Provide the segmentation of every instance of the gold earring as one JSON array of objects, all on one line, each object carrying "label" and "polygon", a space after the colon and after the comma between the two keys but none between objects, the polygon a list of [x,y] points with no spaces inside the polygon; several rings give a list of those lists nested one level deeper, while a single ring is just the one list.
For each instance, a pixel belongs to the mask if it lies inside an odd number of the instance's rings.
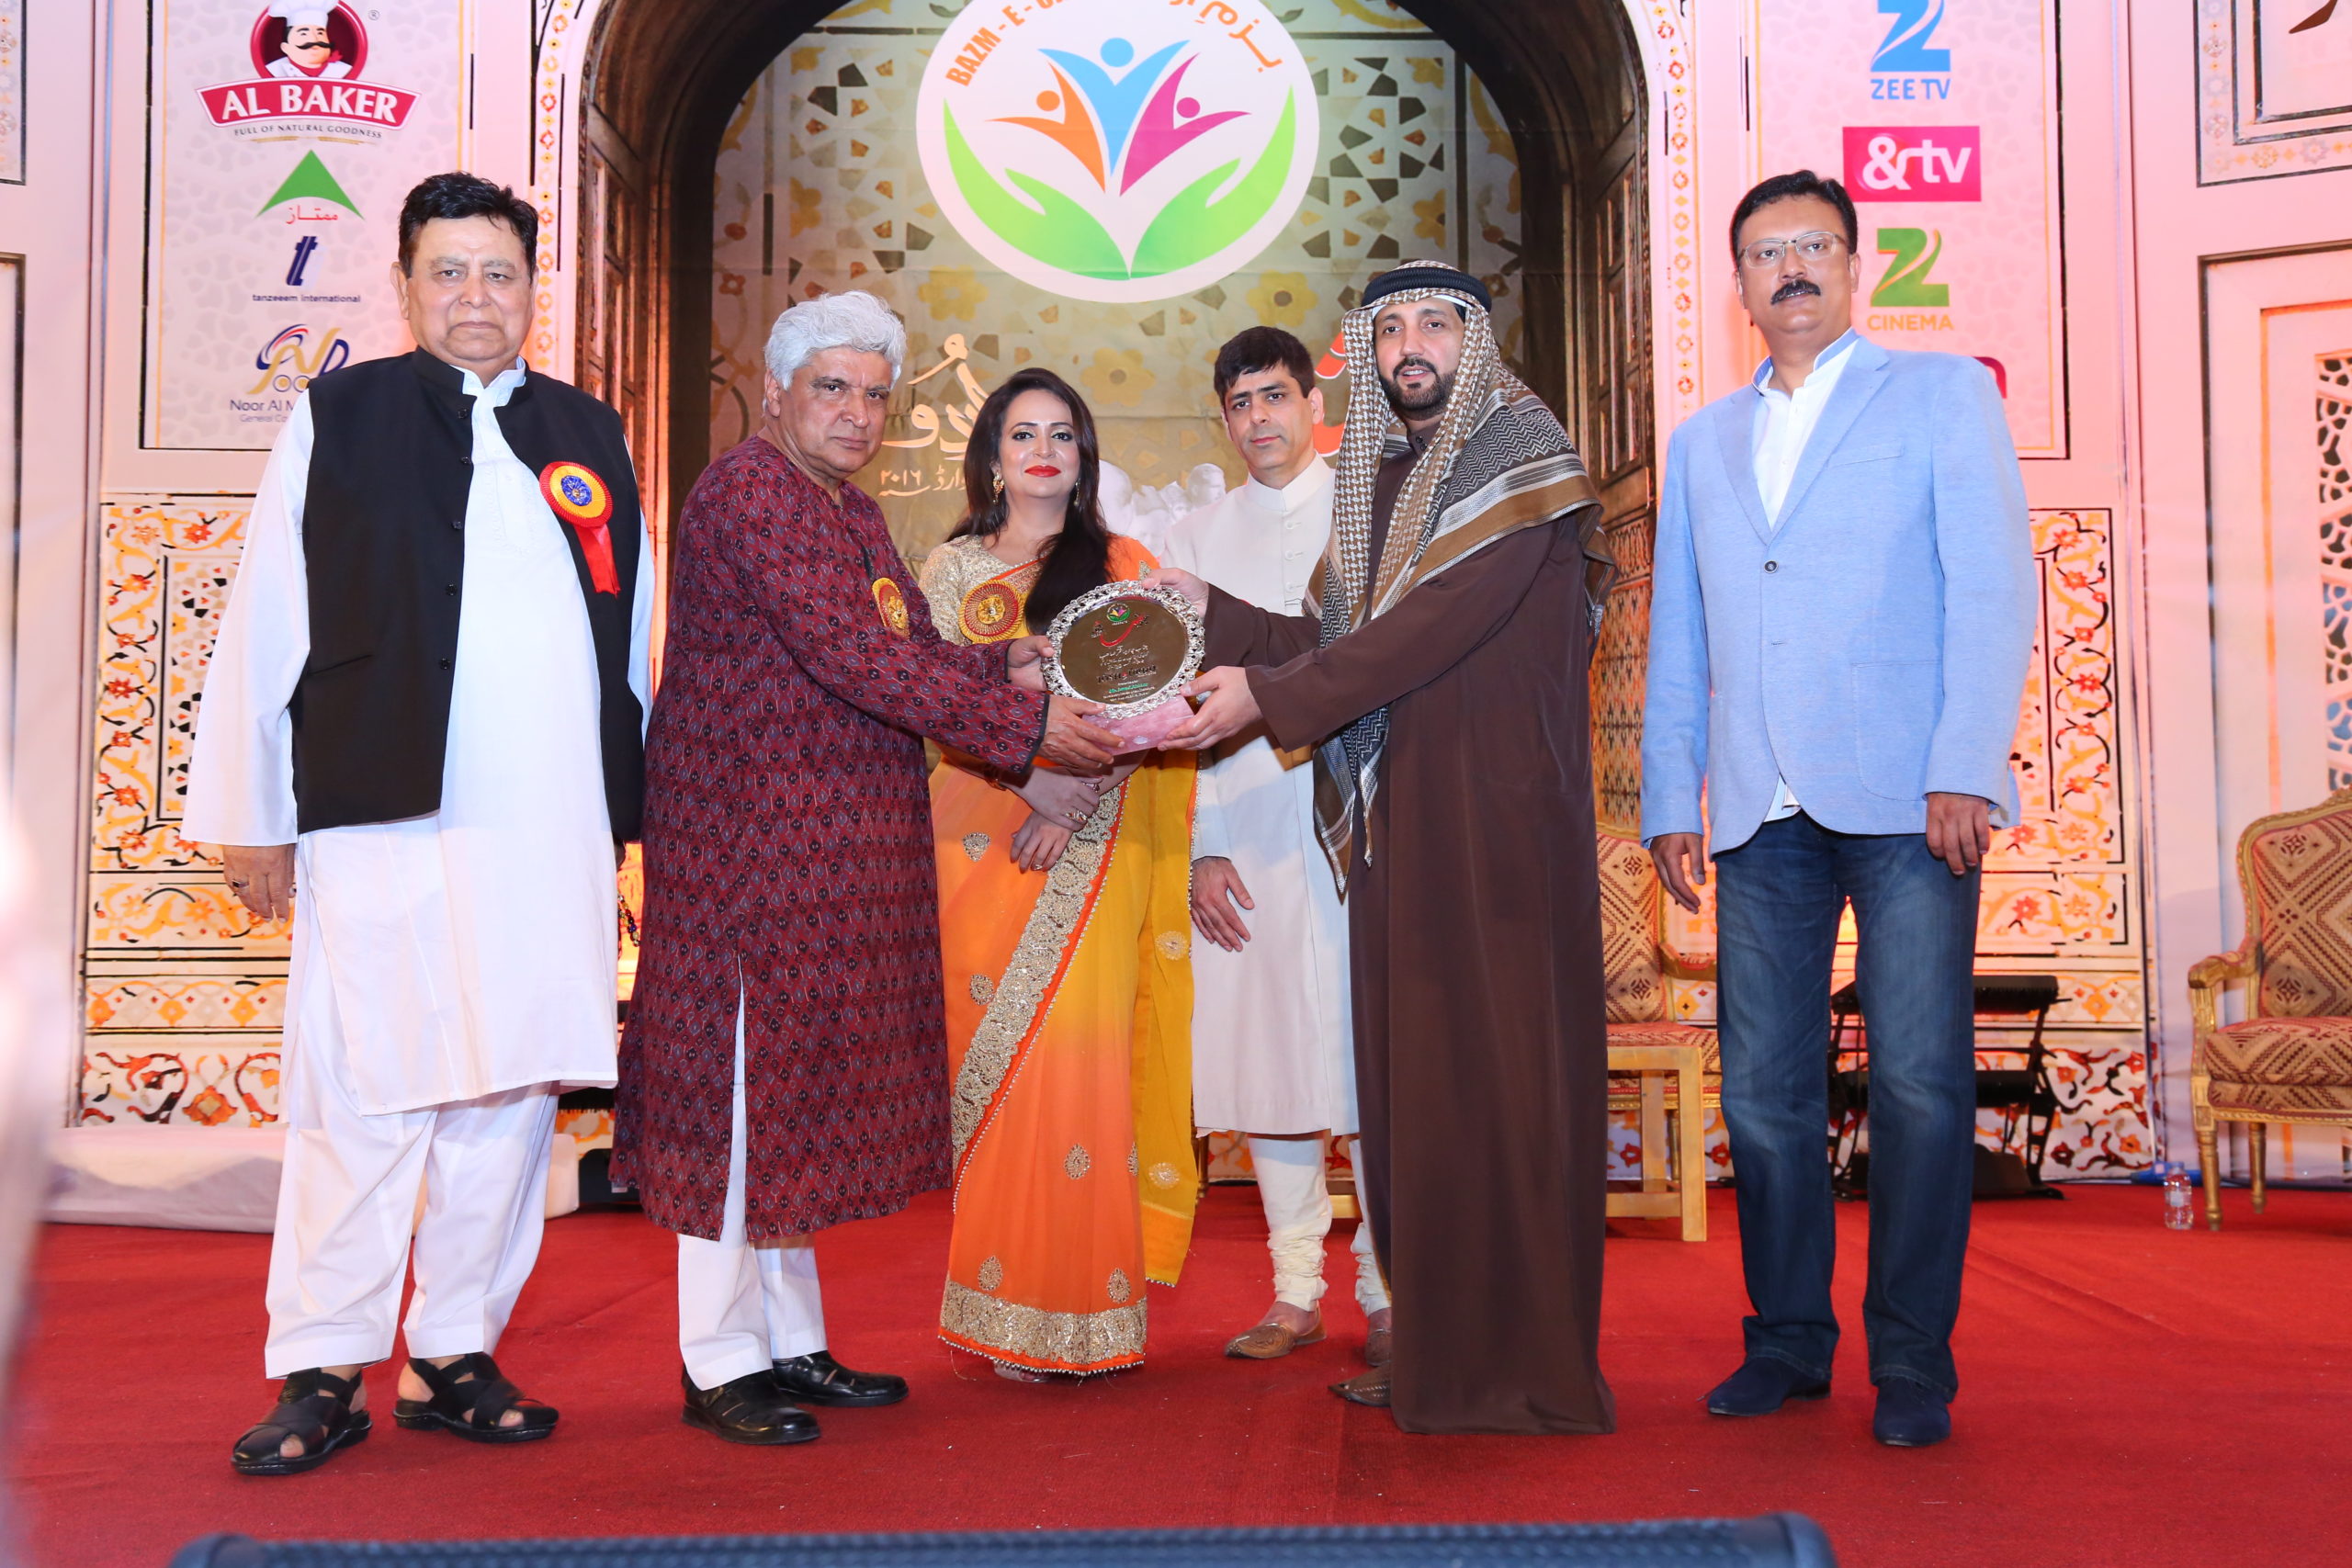
[{"label": "gold earring", "polygon": [[992,484],[991,494],[992,498],[1001,498],[1004,491],[1004,480],[1001,470],[992,472]]}]

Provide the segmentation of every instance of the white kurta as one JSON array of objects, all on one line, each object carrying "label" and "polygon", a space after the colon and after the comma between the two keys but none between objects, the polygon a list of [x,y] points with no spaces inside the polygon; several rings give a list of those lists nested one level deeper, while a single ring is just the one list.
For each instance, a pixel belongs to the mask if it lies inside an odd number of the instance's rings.
[{"label": "white kurta", "polygon": [[[532,472],[507,448],[494,413],[524,378],[518,367],[483,388],[469,372],[474,447],[466,523],[460,621],[440,811],[425,818],[296,834],[288,704],[311,648],[301,527],[313,434],[307,396],[299,401],[272,453],[251,515],[243,561],[205,683],[182,832],[196,842],[259,845],[297,842],[295,962],[288,989],[332,985],[337,1039],[298,1039],[300,1020],[324,1016],[289,993],[288,1054],[324,1055],[342,1069],[357,1109],[372,1115],[468,1100],[533,1084],[616,1082],[616,865],[602,773],[597,671],[582,589],[564,536]],[[630,682],[650,707],[646,662],[653,584],[652,556],[640,536]]]},{"label": "white kurta", "polygon": [[[1252,936],[1238,954],[1203,940],[1194,942],[1194,1119],[1198,1127],[1272,1134],[1357,1131],[1345,914],[1314,826],[1311,754],[1278,751],[1261,729],[1221,745],[1198,773],[1193,853],[1229,858],[1257,907],[1240,913]],[[1252,480],[1176,525],[1168,540],[1169,561],[1263,609],[1297,615],[1329,535],[1333,471],[1320,458],[1280,492]]]}]

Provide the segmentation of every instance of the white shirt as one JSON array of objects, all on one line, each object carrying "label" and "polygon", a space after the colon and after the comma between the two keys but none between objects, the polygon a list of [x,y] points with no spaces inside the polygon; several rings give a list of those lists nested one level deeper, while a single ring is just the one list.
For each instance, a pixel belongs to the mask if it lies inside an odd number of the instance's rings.
[{"label": "white shirt", "polygon": [[[330,1039],[295,1038],[294,1020],[307,1015],[289,994],[288,1049],[333,1057],[365,1114],[457,1102],[538,1083],[612,1084],[616,1077],[616,872],[599,740],[600,688],[585,605],[563,532],[531,470],[506,446],[495,414],[525,378],[519,363],[486,387],[467,372],[473,436],[458,641],[440,810],[426,817],[297,833],[288,705],[311,650],[302,525],[314,434],[307,393],[298,402],[271,456],[251,513],[238,579],[206,674],[181,834],[199,843],[297,844],[295,949],[289,991],[326,984],[334,995]],[[641,534],[629,682],[645,704],[653,561]]]},{"label": "white shirt", "polygon": [[[1279,751],[1260,728],[1228,741],[1204,758],[1196,786],[1193,855],[1229,859],[1256,907],[1240,914],[1251,938],[1238,954],[1194,939],[1193,1087],[1197,1127],[1276,1135],[1357,1130],[1344,910],[1315,827],[1310,751]],[[1296,615],[1329,536],[1334,475],[1318,457],[1281,491],[1251,481],[1176,523],[1167,541],[1167,560],[1263,609]]]},{"label": "white shirt", "polygon": [[[1815,427],[1850,357],[1848,352],[1859,339],[1850,329],[1821,352],[1805,381],[1791,393],[1772,386],[1773,362],[1769,356],[1758,367],[1753,381],[1760,395],[1753,429],[1754,478],[1769,521],[1777,531],[1791,483]],[[1792,817],[1801,807],[1784,778],[1781,778],[1766,821]]]}]

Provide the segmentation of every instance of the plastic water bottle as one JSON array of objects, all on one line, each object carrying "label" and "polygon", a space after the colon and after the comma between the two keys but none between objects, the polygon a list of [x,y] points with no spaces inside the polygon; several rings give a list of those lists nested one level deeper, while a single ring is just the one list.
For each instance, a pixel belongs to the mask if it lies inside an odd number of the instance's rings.
[{"label": "plastic water bottle", "polygon": [[2183,1165],[2176,1162],[2171,1164],[2164,1179],[2164,1215],[2166,1227],[2173,1230],[2186,1231],[2193,1228],[2193,1188]]}]

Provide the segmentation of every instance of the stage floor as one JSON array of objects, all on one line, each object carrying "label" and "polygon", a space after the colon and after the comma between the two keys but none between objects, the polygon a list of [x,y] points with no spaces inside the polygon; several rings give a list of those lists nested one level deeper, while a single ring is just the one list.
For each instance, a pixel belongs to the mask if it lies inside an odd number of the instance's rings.
[{"label": "stage floor", "polygon": [[914,1396],[888,1410],[825,1413],[822,1440],[789,1450],[729,1448],[678,1423],[671,1239],[632,1213],[582,1213],[549,1224],[544,1258],[500,1354],[519,1382],[565,1411],[557,1438],[510,1450],[393,1428],[390,1368],[370,1377],[380,1424],[371,1440],[308,1477],[245,1480],[226,1464],[228,1444],[269,1403],[259,1368],[266,1237],[53,1225],[40,1242],[36,1311],[10,1428],[20,1537],[38,1565],[161,1567],[175,1546],[206,1530],[337,1539],[1596,1519],[1803,1510],[1826,1526],[1845,1564],[2251,1564],[2302,1559],[2340,1546],[2352,1519],[2344,1461],[2352,1416],[2352,1194],[2280,1191],[2258,1222],[2240,1191],[2225,1195],[2225,1231],[2166,1232],[2152,1188],[2076,1187],[2066,1201],[1979,1204],[1958,1349],[1964,1384],[1951,1443],[1913,1452],[1873,1445],[1860,1323],[1864,1212],[1841,1204],[1841,1312],[1849,1327],[1833,1398],[1757,1422],[1710,1418],[1697,1401],[1736,1361],[1742,1298],[1731,1195],[1715,1192],[1711,1242],[1686,1246],[1660,1221],[1612,1224],[1602,1347],[1621,1422],[1611,1438],[1413,1438],[1323,1392],[1360,1364],[1343,1227],[1332,1243],[1333,1340],[1272,1364],[1226,1361],[1217,1348],[1261,1309],[1266,1254],[1251,1189],[1213,1190],[1182,1287],[1153,1291],[1149,1365],[1079,1386],[1014,1386],[948,1354],[932,1336],[948,1215],[939,1194],[905,1214],[830,1232],[819,1245],[836,1350],[852,1365],[909,1373]]}]

